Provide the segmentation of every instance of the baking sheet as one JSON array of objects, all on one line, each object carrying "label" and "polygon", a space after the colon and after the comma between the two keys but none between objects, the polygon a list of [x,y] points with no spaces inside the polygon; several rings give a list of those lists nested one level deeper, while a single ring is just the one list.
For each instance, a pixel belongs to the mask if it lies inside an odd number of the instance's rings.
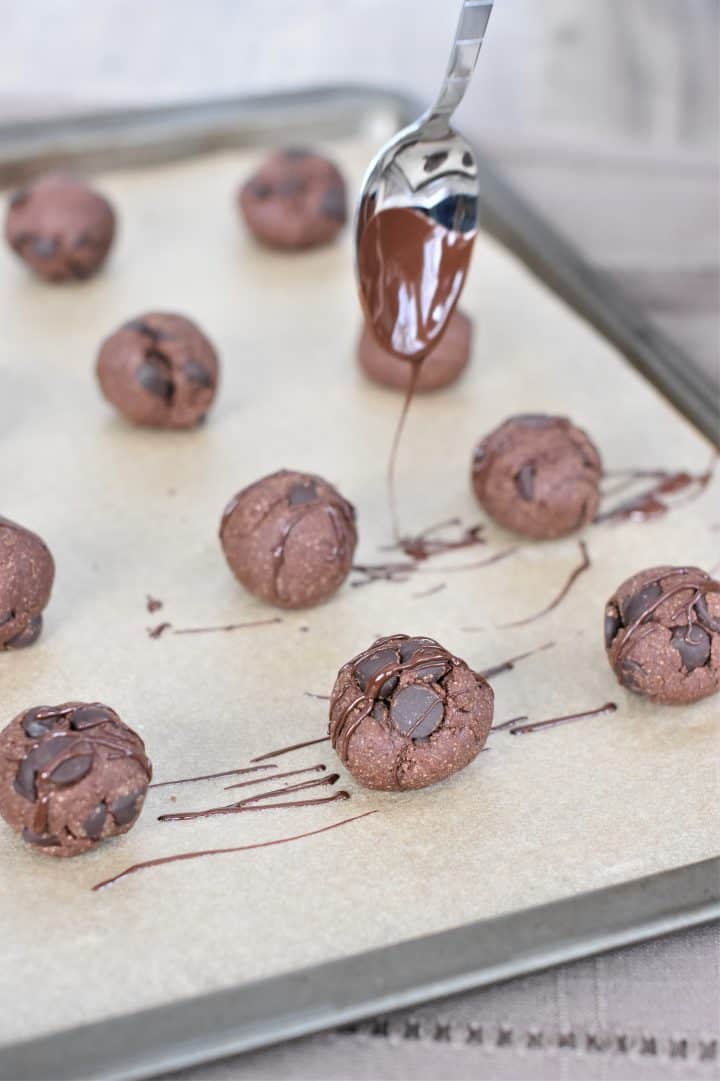
[{"label": "baking sheet", "polygon": [[[325,473],[358,508],[361,562],[377,561],[389,531],[382,474],[399,398],[363,382],[353,365],[358,318],[347,233],[338,247],[291,258],[253,247],[234,221],[231,192],[258,155],[235,153],[174,166],[99,178],[123,216],[118,245],[106,274],[83,286],[59,289],[32,282],[4,249],[0,256],[0,490],[2,513],[41,532],[57,557],[58,577],[42,640],[30,651],[0,656],[0,677],[7,720],[26,705],[77,698],[105,700],[143,734],[160,780],[244,765],[256,753],[323,733],[326,706],[303,692],[328,693],[338,666],[382,632],[431,634],[480,669],[551,639],[558,644],[494,680],[497,719],[528,712],[533,720],[618,701],[617,713],[524,738],[493,735],[492,749],[461,774],[426,792],[391,795],[363,792],[346,777],[352,801],[336,805],[175,824],[157,824],[156,814],[225,801],[220,782],[155,791],[134,831],[80,859],[59,863],[28,851],[8,829],[0,830],[0,929],[6,946],[0,981],[0,1039],[9,1042],[217,990],[518,910],[706,858],[717,851],[716,701],[664,711],[622,693],[605,663],[600,638],[603,602],[617,583],[639,566],[688,561],[708,567],[717,559],[717,482],[700,500],[654,524],[595,528],[586,534],[593,564],[558,611],[527,627],[501,631],[496,625],[541,608],[579,559],[575,540],[526,546],[511,560],[474,572],[425,574],[407,583],[344,589],[323,608],[283,616],[283,623],[229,634],[148,639],[145,627],[164,618],[181,627],[259,619],[275,613],[242,593],[226,569],[215,535],[220,513],[234,490],[284,465]],[[459,513],[467,523],[479,520],[467,477],[473,442],[511,411],[565,411],[594,435],[609,467],[705,469],[709,447],[609,346],[492,240],[479,240],[463,306],[476,317],[473,365],[462,384],[413,406],[400,463],[402,521],[410,530]],[[182,311],[197,319],[219,346],[224,368],[219,400],[205,427],[191,434],[133,430],[112,415],[96,390],[91,372],[98,342],[123,320],[153,307]],[[372,808],[380,814],[296,844],[148,871],[95,895],[89,886],[136,861],[180,851],[247,843],[303,832]],[[375,145],[333,145],[332,151],[356,185]],[[335,758],[321,746],[281,760],[291,768]],[[488,553],[508,544],[510,537],[489,526]],[[478,550],[436,560],[442,568],[474,559]],[[144,609],[147,592],[166,605],[152,617]],[[447,588],[423,599],[414,595],[444,581]]]}]

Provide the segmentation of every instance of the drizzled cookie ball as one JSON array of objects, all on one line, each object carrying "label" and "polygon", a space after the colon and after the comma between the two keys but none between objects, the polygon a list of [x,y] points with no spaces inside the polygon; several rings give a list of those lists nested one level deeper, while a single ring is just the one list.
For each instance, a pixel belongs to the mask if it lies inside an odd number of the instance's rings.
[{"label": "drizzled cookie ball", "polygon": [[472,466],[472,482],[478,502],[496,522],[512,531],[537,539],[558,538],[579,529],[593,520],[599,504],[599,487],[602,471],[600,455],[586,433],[565,418],[542,415],[512,416],[479,443],[475,451]]},{"label": "drizzled cookie ball", "polygon": [[321,603],[336,591],[349,573],[357,540],[354,509],[333,486],[318,476],[286,470],[282,470],[258,481],[238,493],[225,509],[220,526],[220,539],[227,562],[235,576],[250,592],[275,605],[285,608],[301,608]]},{"label": "drizzled cookie ball", "polygon": [[345,664],[339,672],[331,695],[329,732],[334,749],[353,776],[366,787],[387,790],[415,789],[430,785],[462,769],[476,757],[485,743],[492,722],[494,695],[488,682],[431,638],[395,635],[377,640],[371,647]]},{"label": "drizzled cookie ball", "polygon": [[686,704],[720,691],[720,583],[696,567],[661,566],[640,571],[622,583],[606,605],[604,624],[605,643],[608,659],[620,683],[626,688],[655,702],[670,704]]},{"label": "drizzled cookie ball", "polygon": [[[416,388],[418,393],[435,391],[450,385],[460,377],[469,361],[472,332],[472,321],[457,308],[450,317],[448,324],[439,343],[425,357],[419,371]],[[365,323],[358,343],[357,354],[359,366],[373,382],[399,390],[407,390],[412,374],[412,366],[382,347],[370,327]]]},{"label": "drizzled cookie ball", "polygon": [[57,706],[37,706],[20,713],[0,734],[0,814],[32,849],[54,856],[69,857],[84,852],[102,840],[128,831],[140,814],[153,771],[141,738],[104,704],[72,702]]},{"label": "drizzled cookie ball", "polygon": [[19,649],[33,644],[41,633],[43,621],[42,613],[49,601],[55,573],[53,557],[44,542],[33,532],[0,516],[0,650]]},{"label": "drizzled cookie ball", "polygon": [[238,194],[239,207],[249,229],[258,241],[269,247],[288,250],[311,248],[330,243],[344,226],[347,216],[345,183],[337,167],[324,157],[304,149],[287,149],[272,154],[242,186]]},{"label": "drizzled cookie ball", "polygon": [[100,268],[108,254],[115,234],[115,213],[107,200],[85,184],[68,176],[48,175],[15,192],[10,199],[6,222],[6,237],[12,249],[37,275],[49,281],[57,282],[87,279]]},{"label": "drizzled cookie ball", "polygon": [[162,428],[187,428],[198,424],[205,416],[215,396],[219,377],[219,361],[213,345],[195,323],[181,315],[166,313],[148,313],[126,323],[102,343],[97,360],[97,376],[104,396],[127,418],[137,424]]}]

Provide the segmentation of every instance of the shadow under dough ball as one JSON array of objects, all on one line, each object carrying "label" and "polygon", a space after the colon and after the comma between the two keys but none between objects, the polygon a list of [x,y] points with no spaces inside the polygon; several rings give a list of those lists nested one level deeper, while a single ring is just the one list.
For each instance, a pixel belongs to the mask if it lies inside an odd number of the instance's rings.
[{"label": "shadow under dough ball", "polygon": [[258,481],[238,493],[224,511],[220,528],[220,538],[224,553],[231,570],[248,591],[275,605],[285,608],[303,608],[323,602],[336,591],[349,573],[357,541],[354,509],[333,486],[318,476],[285,470],[281,470]]},{"label": "shadow under dough ball", "polygon": [[151,312],[129,321],[104,341],[97,357],[97,376],[104,396],[127,418],[137,424],[161,428],[189,428],[202,421],[215,396],[219,379],[219,363],[217,354],[211,342],[191,320],[178,314]]},{"label": "shadow under dough ball", "polygon": [[34,533],[15,523],[0,517],[0,651],[23,648],[33,644],[41,634],[43,621],[42,613],[49,601],[55,573],[54,560],[46,544]]},{"label": "shadow under dough ball", "polygon": [[605,645],[609,662],[621,684],[627,689],[658,703],[684,705],[720,691],[720,583],[696,567],[661,566],[641,571],[624,581],[606,605],[604,625]]},{"label": "shadow under dough ball", "polygon": [[435,783],[464,768],[478,755],[487,738],[493,718],[494,695],[490,683],[432,639],[397,635],[378,639],[371,647],[348,662],[340,670],[331,695],[329,729],[332,744],[345,766],[360,783],[372,789],[393,790],[417,789]]},{"label": "shadow under dough ball", "polygon": [[599,504],[602,463],[599,453],[586,433],[563,417],[530,414],[511,417],[480,442],[475,451],[472,466],[472,484],[479,503],[496,522],[512,531],[537,539],[551,539],[566,535],[593,521]]},{"label": "shadow under dough ball", "polygon": [[37,275],[49,281],[57,282],[86,279],[94,274],[104,262],[112,245],[115,232],[115,216],[112,206],[104,197],[80,181],[61,175],[48,175],[15,192],[10,198],[6,222],[6,237],[10,246]]},{"label": "shadow under dough ball", "polygon": [[[456,309],[451,316],[446,329],[440,341],[424,359],[421,365],[416,388],[417,392],[431,392],[448,386],[457,380],[467,365],[470,355],[472,331],[472,322],[466,315]],[[379,384],[400,390],[408,390],[413,364],[401,359],[384,349],[366,322],[358,342],[357,355],[359,366],[370,379]]]},{"label": "shadow under dough ball", "polygon": [[332,161],[305,149],[287,149],[272,154],[238,191],[238,203],[246,224],[257,240],[269,247],[288,250],[305,249],[327,244],[332,242],[347,221],[347,205],[345,184],[342,175]]},{"label": "shadow under dough ball", "polygon": [[20,713],[0,734],[0,815],[33,848],[51,856],[66,857],[81,854],[102,840],[129,831],[140,814],[153,771],[140,736],[122,722],[114,711],[103,704],[73,702],[58,706],[37,706]]}]

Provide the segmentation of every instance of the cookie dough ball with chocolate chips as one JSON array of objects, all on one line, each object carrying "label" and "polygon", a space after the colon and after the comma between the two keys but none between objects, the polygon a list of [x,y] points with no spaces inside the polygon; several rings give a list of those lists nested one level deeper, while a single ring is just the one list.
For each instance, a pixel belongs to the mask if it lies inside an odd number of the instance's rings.
[{"label": "cookie dough ball with chocolate chips", "polygon": [[220,538],[224,553],[231,570],[248,591],[275,605],[285,608],[303,608],[325,601],[337,590],[349,573],[357,540],[354,507],[330,484],[318,476],[286,470],[281,470],[258,481],[238,493],[224,511],[220,528]]},{"label": "cookie dough ball with chocolate chips", "polygon": [[97,375],[104,396],[127,418],[137,424],[161,428],[187,428],[197,425],[205,416],[215,396],[219,378],[219,362],[215,348],[198,326],[186,317],[176,314],[151,312],[129,321],[102,343],[97,360]]},{"label": "cookie dough ball with chocolate chips", "polygon": [[655,702],[669,704],[688,704],[720,691],[720,583],[696,567],[659,566],[638,572],[622,583],[606,605],[604,626],[605,642],[608,659],[620,683],[626,688]]},{"label": "cookie dough ball with chocolate chips", "polygon": [[346,192],[343,177],[335,165],[324,157],[305,149],[287,149],[272,154],[239,190],[238,197],[239,207],[248,227],[258,241],[272,248],[291,250],[312,248],[330,243],[344,226],[347,218]]},{"label": "cookie dough ball with chocolate chips", "polygon": [[103,196],[78,180],[62,175],[48,175],[15,192],[10,198],[6,222],[6,235],[9,245],[37,275],[49,281],[81,280],[92,276],[104,263],[112,244],[115,231],[115,216],[112,206]]},{"label": "cookie dough ball with chocolate chips", "polygon": [[438,782],[468,765],[482,749],[492,724],[494,697],[490,684],[431,638],[395,635],[377,640],[371,647],[348,662],[339,672],[331,695],[329,732],[334,749],[353,776],[366,787],[385,790],[417,789]]},{"label": "cookie dough ball with chocolate chips", "polygon": [[[457,309],[451,315],[446,329],[440,341],[425,358],[421,365],[416,388],[416,392],[431,392],[448,386],[457,380],[467,365],[470,354],[472,327],[471,319]],[[366,322],[362,331],[357,348],[357,358],[360,367],[370,379],[381,385],[404,391],[408,388],[412,372],[412,365],[384,349]]]},{"label": "cookie dough ball with chocolate chips", "polygon": [[0,651],[26,647],[34,643],[41,633],[43,621],[42,613],[49,601],[55,573],[54,560],[48,548],[39,536],[20,525],[0,516]]},{"label": "cookie dough ball with chocolate chips", "polygon": [[141,737],[126,725],[112,709],[99,703],[72,702],[57,706],[37,706],[21,712],[0,734],[0,815],[35,850],[52,856],[69,857],[87,851],[100,841],[128,831],[139,817],[153,772]]},{"label": "cookie dough ball with chocolate chips", "polygon": [[599,453],[587,434],[564,417],[530,414],[511,417],[481,441],[475,450],[472,467],[472,482],[478,502],[496,522],[510,530],[537,539],[551,539],[566,535],[590,523],[596,514],[599,503],[602,465]]}]

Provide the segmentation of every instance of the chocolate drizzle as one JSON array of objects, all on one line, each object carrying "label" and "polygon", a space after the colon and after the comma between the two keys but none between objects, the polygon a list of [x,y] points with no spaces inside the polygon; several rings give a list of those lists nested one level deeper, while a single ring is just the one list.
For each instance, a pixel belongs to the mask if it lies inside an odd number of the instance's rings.
[{"label": "chocolate drizzle", "polygon": [[284,755],[293,751],[328,741],[331,737],[327,736],[320,738],[298,743],[262,754],[250,760],[252,763],[261,762],[268,759]]},{"label": "chocolate drizzle", "polygon": [[697,498],[707,487],[714,474],[718,456],[714,455],[709,467],[704,473],[694,474],[684,471],[673,472],[660,470],[622,470],[610,475],[617,475],[627,478],[610,492],[605,492],[606,497],[641,479],[653,478],[655,483],[634,497],[621,502],[608,510],[600,512],[593,520],[597,523],[609,521],[628,521],[642,522],[662,516],[674,507],[666,498],[691,489],[689,498]]},{"label": "chocolate drizzle", "polygon": [[124,878],[143,870],[171,863],[196,859],[211,856],[247,851],[289,843],[324,833],[376,813],[374,809],[323,827],[300,834],[268,841],[246,845],[215,849],[201,850],[162,857],[129,866],[118,874],[96,884],[91,888],[94,892],[114,884]]},{"label": "chocolate drizzle", "polygon": [[570,723],[581,719],[600,715],[604,713],[617,711],[618,706],[613,702],[608,702],[600,707],[590,710],[557,717],[509,728],[510,735],[523,734],[530,734],[536,731]]},{"label": "chocolate drizzle", "polygon": [[[274,764],[263,765],[227,770],[209,774],[176,779],[168,781],[151,784],[149,788],[155,788],[171,786],[190,783],[264,771],[276,768]],[[266,780],[264,777],[259,780]]]},{"label": "chocolate drizzle", "polygon": [[[230,804],[208,808],[197,811],[177,812],[160,815],[157,821],[166,822],[185,821],[221,815],[242,813],[247,810],[253,810],[262,809],[253,805],[263,803],[263,809],[278,808],[286,806],[305,806],[310,805],[305,801],[290,803],[279,803],[265,804],[264,801],[278,797],[283,797],[293,793],[324,786],[333,786],[339,779],[339,774],[333,773],[323,777],[278,788],[255,794]],[[349,794],[345,793],[342,798],[349,798]],[[328,802],[327,798],[316,802]],[[334,798],[338,799],[338,793]]]},{"label": "chocolate drizzle", "polygon": [[591,562],[585,541],[579,541],[578,545],[582,556],[581,561],[572,571],[563,587],[550,603],[539,611],[530,616],[524,618],[498,625],[503,629],[525,625],[535,621],[558,607],[569,592],[577,578],[591,566]]},{"label": "chocolate drizzle", "polygon": [[547,642],[542,645],[514,656],[479,673],[484,679],[489,679],[503,672],[514,669],[517,662],[556,646],[554,642]]}]

